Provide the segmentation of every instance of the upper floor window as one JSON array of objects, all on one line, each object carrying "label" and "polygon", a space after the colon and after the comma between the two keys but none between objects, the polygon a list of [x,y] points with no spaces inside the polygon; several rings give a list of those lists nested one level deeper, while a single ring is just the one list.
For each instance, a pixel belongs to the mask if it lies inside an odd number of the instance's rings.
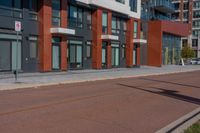
[{"label": "upper floor window", "polygon": [[75,27],[82,28],[83,26],[83,9],[81,8],[70,5],[68,9],[68,22],[70,27]]},{"label": "upper floor window", "polygon": [[112,33],[115,34],[119,34],[120,32],[120,19],[116,17],[112,17]]},{"label": "upper floor window", "polygon": [[32,11],[37,12],[38,10],[38,0],[29,0],[29,10]]},{"label": "upper floor window", "polygon": [[105,12],[103,12],[102,17],[102,31],[105,35],[108,31],[108,14]]},{"label": "upper floor window", "polygon": [[11,8],[20,8],[21,10],[22,6],[22,1],[20,0],[1,0],[0,2],[0,6],[3,6]]},{"label": "upper floor window", "polygon": [[61,9],[61,5],[60,0],[52,0],[52,25],[55,26],[60,26],[61,24],[61,15],[60,11]]},{"label": "upper floor window", "polygon": [[131,9],[131,11],[136,12],[137,12],[137,0],[129,0],[129,4]]},{"label": "upper floor window", "polygon": [[90,29],[91,31],[92,27],[92,15],[91,11],[88,11],[87,14],[87,29]]},{"label": "upper floor window", "polygon": [[127,29],[127,24],[125,20],[122,20],[122,25],[123,33],[125,36]]},{"label": "upper floor window", "polygon": [[136,21],[134,21],[134,33],[133,34],[134,38],[137,38],[138,32],[138,22]]},{"label": "upper floor window", "polygon": [[116,0],[116,1],[121,3],[124,4],[125,4],[125,0]]}]

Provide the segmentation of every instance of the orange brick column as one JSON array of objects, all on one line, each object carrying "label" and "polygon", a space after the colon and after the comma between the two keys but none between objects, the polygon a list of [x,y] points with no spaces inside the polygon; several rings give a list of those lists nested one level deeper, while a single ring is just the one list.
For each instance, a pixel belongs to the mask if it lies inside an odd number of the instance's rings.
[{"label": "orange brick column", "polygon": [[[111,41],[108,41],[107,52],[107,67],[108,69],[112,68],[112,62],[111,64],[112,61],[112,57],[111,59],[112,54],[111,43]],[[112,33],[112,12],[110,11],[108,11],[108,34],[111,35]]]},{"label": "orange brick column", "polygon": [[102,10],[100,9],[98,9],[92,13],[92,32],[93,36],[92,53],[92,67],[95,69],[101,69],[102,67],[102,42],[101,38],[102,32]]},{"label": "orange brick column", "polygon": [[52,36],[50,32],[51,25],[52,13],[52,5],[51,0],[41,0],[39,8],[39,42],[39,63],[40,61],[39,67],[41,72],[44,72],[51,71],[52,65],[51,55],[52,51],[51,49],[52,41],[51,43],[52,37]]},{"label": "orange brick column", "polygon": [[[139,66],[140,66],[140,45],[142,44],[138,44],[139,46],[137,48],[137,60],[136,65]],[[137,36],[139,40],[141,38],[140,34],[141,36],[140,32],[141,34],[141,20],[139,19],[137,20],[138,24],[138,35]]]},{"label": "orange brick column", "polygon": [[[61,39],[61,70],[66,71],[67,69],[67,56],[66,58],[67,52],[67,39],[66,35],[63,35]],[[67,1],[65,0],[61,0],[61,27],[66,28],[67,28]]]},{"label": "orange brick column", "polygon": [[111,46],[111,42],[109,40],[107,47],[107,67],[108,69],[112,68],[112,64],[111,62],[112,58],[111,60],[112,51]]},{"label": "orange brick column", "polygon": [[132,67],[133,65],[133,27],[134,29],[133,24],[134,21],[133,18],[130,18],[127,22],[127,26],[126,41],[126,66],[128,67]]}]

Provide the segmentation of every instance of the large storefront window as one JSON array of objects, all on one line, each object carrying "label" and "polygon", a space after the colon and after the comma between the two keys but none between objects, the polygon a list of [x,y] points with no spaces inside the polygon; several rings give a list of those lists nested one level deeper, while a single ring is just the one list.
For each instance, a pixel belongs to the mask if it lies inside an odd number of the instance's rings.
[{"label": "large storefront window", "polygon": [[162,51],[163,61],[163,65],[178,64],[180,60],[181,56],[181,38],[177,36],[172,35],[164,33],[163,36],[163,47]]},{"label": "large storefront window", "polygon": [[102,17],[102,32],[105,34],[109,33],[108,32],[108,14],[105,12],[103,12]]},{"label": "large storefront window", "polygon": [[83,9],[81,8],[70,5],[68,9],[69,9],[68,12],[68,22],[70,27],[75,27],[82,28],[83,26]]},{"label": "large storefront window", "polygon": [[16,70],[16,68],[19,70],[21,70],[21,59],[22,53],[21,42],[18,42],[18,45],[16,41],[8,40],[4,40],[6,41],[0,41],[0,71],[7,71]]},{"label": "large storefront window", "polygon": [[61,15],[60,11],[61,9],[61,5],[60,0],[52,0],[52,25],[54,26],[58,26],[58,28],[61,24]]},{"label": "large storefront window", "polygon": [[83,66],[83,59],[82,55],[83,57],[82,51],[83,53],[82,48],[83,50],[83,45],[82,41],[70,40],[69,41],[69,64],[71,69],[81,69]]}]

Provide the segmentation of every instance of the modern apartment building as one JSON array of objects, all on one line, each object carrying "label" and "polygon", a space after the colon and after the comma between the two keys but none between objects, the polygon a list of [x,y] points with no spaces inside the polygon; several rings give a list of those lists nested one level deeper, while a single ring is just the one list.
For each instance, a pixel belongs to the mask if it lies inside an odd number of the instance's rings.
[{"label": "modern apartment building", "polygon": [[188,45],[189,43],[190,47],[192,47],[195,52],[195,56],[199,58],[200,58],[200,0],[173,0],[173,4],[175,5],[175,13],[173,15],[173,19],[174,17],[175,21],[180,21],[186,23],[188,23],[190,26],[190,35],[188,37],[182,38],[182,45]]},{"label": "modern apartment building", "polygon": [[[0,72],[8,71],[12,71],[17,68],[23,72],[32,72],[65,71],[69,69],[102,69],[120,67],[132,67],[140,65],[140,27],[141,5],[141,0],[5,0],[0,1]],[[16,43],[17,36],[14,30],[14,25],[16,20],[22,22],[22,30],[19,35],[19,44]]]},{"label": "modern apartment building", "polygon": [[175,11],[175,9],[174,5],[171,0],[142,0],[142,12],[141,10],[142,17],[141,15],[142,21],[142,32],[146,33],[146,37],[148,41],[148,45],[145,47],[141,47],[141,51],[147,51],[147,56],[143,57],[142,55],[142,61],[147,61],[141,63],[153,66],[158,66],[175,64],[179,64],[179,63],[181,56],[181,37],[185,37],[189,35],[189,25],[181,22],[173,22],[172,20],[172,16]]}]

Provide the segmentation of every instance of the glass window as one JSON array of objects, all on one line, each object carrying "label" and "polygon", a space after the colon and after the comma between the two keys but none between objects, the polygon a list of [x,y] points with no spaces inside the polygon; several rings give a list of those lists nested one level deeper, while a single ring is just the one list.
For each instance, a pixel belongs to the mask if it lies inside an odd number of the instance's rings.
[{"label": "glass window", "polygon": [[108,21],[108,17],[107,13],[103,12],[102,17],[102,31],[103,33],[107,33],[108,32],[107,29]]},{"label": "glass window", "polygon": [[60,26],[60,23],[61,19],[60,21],[61,17],[60,12],[61,6],[60,8],[61,4],[60,6],[60,0],[52,0],[52,25],[55,26]]},{"label": "glass window", "polygon": [[12,1],[13,0],[0,0],[0,4],[1,6],[12,7],[13,6],[12,3],[13,5]]},{"label": "glass window", "polygon": [[22,6],[21,0],[14,0],[14,7],[17,8],[21,8]]},{"label": "glass window", "polygon": [[69,16],[68,14],[69,19],[68,17],[69,26],[72,27],[77,27],[82,28],[83,26],[83,9],[81,8],[70,5],[68,11]]},{"label": "glass window", "polygon": [[33,42],[35,41],[31,42],[30,43],[30,47],[29,45],[30,53],[30,58],[37,58],[37,42]]},{"label": "glass window", "polygon": [[[16,70],[16,68],[19,70],[21,70],[21,42],[18,42],[18,45],[16,41],[13,41],[12,44],[12,70]],[[17,55],[19,56],[16,56]]]},{"label": "glass window", "polygon": [[134,38],[137,38],[138,30],[138,22],[136,21],[134,21]]},{"label": "glass window", "polygon": [[120,32],[120,19],[116,17],[112,17],[112,33],[117,34],[121,33]]},{"label": "glass window", "polygon": [[87,29],[92,29],[92,15],[91,11],[88,11],[87,14]]},{"label": "glass window", "polygon": [[129,4],[131,9],[131,11],[137,12],[137,0],[129,0]]},{"label": "glass window", "polygon": [[122,48],[122,58],[125,58],[125,45],[123,45]]},{"label": "glass window", "polygon": [[37,12],[38,10],[38,5],[37,7],[38,3],[38,0],[29,0],[29,10]]},{"label": "glass window", "polygon": [[91,58],[91,52],[92,54],[91,50],[92,48],[91,47],[91,43],[92,45],[91,41],[87,41],[86,49],[87,55],[86,54],[87,58]]}]

